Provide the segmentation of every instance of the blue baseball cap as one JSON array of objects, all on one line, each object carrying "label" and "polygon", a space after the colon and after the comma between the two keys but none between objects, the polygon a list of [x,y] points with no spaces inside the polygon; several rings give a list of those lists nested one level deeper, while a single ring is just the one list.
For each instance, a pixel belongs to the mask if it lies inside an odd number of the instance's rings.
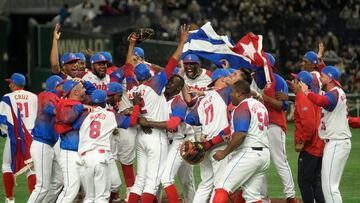
[{"label": "blue baseball cap", "polygon": [[78,57],[73,53],[66,53],[62,55],[60,61],[61,59],[61,63],[62,67],[63,65],[68,63],[71,62],[76,61],[81,59]]},{"label": "blue baseball cap", "polygon": [[84,53],[80,52],[79,53],[75,53],[75,55],[78,59],[79,57],[79,60],[85,62],[86,61],[86,57],[85,57]]},{"label": "blue baseball cap", "polygon": [[102,54],[109,63],[110,63],[114,62],[112,60],[112,55],[108,52],[100,52],[100,54]]},{"label": "blue baseball cap", "polygon": [[337,67],[333,66],[327,66],[323,68],[322,73],[323,74],[324,74],[331,78],[336,84],[337,85],[340,87],[341,87],[341,85],[339,81],[341,77],[341,74]]},{"label": "blue baseball cap", "polygon": [[63,82],[63,80],[60,76],[56,75],[54,75],[50,76],[48,79],[47,77],[46,84],[46,90],[52,90]]},{"label": "blue baseball cap", "polygon": [[142,48],[138,47],[134,47],[133,54],[133,55],[138,56],[142,58],[144,58],[144,50]]},{"label": "blue baseball cap", "polygon": [[309,86],[311,85],[313,81],[313,77],[312,77],[311,73],[310,73],[306,71],[300,71],[302,72],[297,73],[299,74],[291,73],[292,76],[296,78],[300,81],[304,83]]},{"label": "blue baseball cap", "polygon": [[24,75],[19,73],[13,73],[10,78],[4,80],[10,83],[13,83],[17,85],[24,86],[25,86],[26,82],[26,79]]},{"label": "blue baseball cap", "polygon": [[188,54],[186,55],[185,55],[183,59],[183,63],[196,63],[200,64],[200,61],[198,56],[194,54]]},{"label": "blue baseball cap", "polygon": [[139,81],[143,81],[149,79],[151,76],[149,68],[145,64],[141,63],[139,64],[135,67],[134,72],[136,76],[136,77]]},{"label": "blue baseball cap", "polygon": [[275,62],[275,59],[273,55],[267,52],[265,52],[266,55],[269,61],[271,66],[274,66]]},{"label": "blue baseball cap", "polygon": [[95,104],[104,103],[106,100],[107,94],[105,90],[95,90],[91,93],[90,98],[91,102]]},{"label": "blue baseball cap", "polygon": [[228,70],[230,74],[234,73],[236,70],[237,69],[231,68],[226,69]]},{"label": "blue baseball cap", "polygon": [[95,54],[90,58],[91,65],[92,64],[93,64],[101,62],[109,62],[105,57],[105,56],[99,53]]},{"label": "blue baseball cap", "polygon": [[226,77],[230,75],[230,72],[229,71],[225,69],[220,68],[218,69],[217,69],[213,72],[211,77],[212,81],[208,86],[209,87],[213,86],[216,81],[217,80],[222,77]]},{"label": "blue baseball cap", "polygon": [[107,86],[107,95],[120,94],[122,94],[123,90],[123,89],[120,83],[114,82],[110,82]]},{"label": "blue baseball cap", "polygon": [[318,64],[317,54],[313,51],[308,51],[304,56],[305,59],[316,65]]},{"label": "blue baseball cap", "polygon": [[66,97],[68,95],[72,89],[73,88],[80,83],[73,80],[66,80],[63,85],[63,91]]}]

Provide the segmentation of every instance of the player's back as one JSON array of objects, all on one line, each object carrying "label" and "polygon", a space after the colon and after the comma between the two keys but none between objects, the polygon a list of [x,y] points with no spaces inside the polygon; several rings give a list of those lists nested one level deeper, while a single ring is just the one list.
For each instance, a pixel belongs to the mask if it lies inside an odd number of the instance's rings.
[{"label": "player's back", "polygon": [[225,98],[225,95],[221,94],[229,94],[230,88],[225,88],[220,90],[214,90],[206,91],[206,96],[202,98],[198,105],[197,109],[199,116],[199,120],[202,125],[202,134],[209,136],[206,138],[210,139],[215,136],[221,131],[228,126],[227,105],[228,107],[229,98]]},{"label": "player's back", "polygon": [[139,85],[139,86],[132,89],[133,92],[138,92],[140,93],[143,100],[143,104],[141,108],[141,115],[145,117],[147,119],[153,121],[164,121],[168,119],[169,117],[169,113],[165,96],[164,96],[162,92],[160,95],[155,92],[150,86],[143,84]]},{"label": "player's back", "polygon": [[189,79],[185,73],[183,79],[184,77],[185,84],[186,84],[190,87],[195,88],[201,90],[206,90],[209,84],[212,82],[211,77],[211,71],[209,71],[205,69],[201,69],[201,71],[202,71],[200,75],[194,79]]},{"label": "player's back", "polygon": [[38,96],[38,110],[34,128],[33,127],[32,134],[35,140],[36,139],[41,139],[41,141],[48,141],[52,142],[47,144],[53,144],[58,140],[58,136],[54,128],[55,119],[55,115],[54,110],[59,100],[59,98],[56,94],[51,92],[43,91]]},{"label": "player's back", "polygon": [[114,113],[105,109],[106,108],[96,107],[93,112],[89,113],[84,120],[79,130],[79,134],[80,138],[78,151],[80,154],[84,152],[96,149],[101,149],[105,150],[110,151],[110,136],[112,136],[112,132],[117,126],[117,122]]},{"label": "player's back", "polygon": [[250,122],[246,137],[243,143],[239,148],[260,147],[269,147],[268,135],[268,131],[269,121],[268,112],[265,106],[260,102],[252,98],[249,98],[242,101],[236,108],[232,113],[231,127],[231,131],[234,132],[234,128],[237,127],[235,122],[241,120],[247,120]]},{"label": "player's back", "polygon": [[38,104],[38,100],[37,95],[31,92],[24,90],[17,90],[4,96],[10,96],[16,103],[20,112],[21,118],[25,126],[30,133],[33,128],[35,123],[35,122],[37,114]]}]

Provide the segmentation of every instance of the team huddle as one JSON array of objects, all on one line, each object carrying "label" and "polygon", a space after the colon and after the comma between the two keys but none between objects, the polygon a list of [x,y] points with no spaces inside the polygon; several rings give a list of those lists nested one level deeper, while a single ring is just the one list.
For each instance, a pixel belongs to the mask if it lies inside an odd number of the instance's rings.
[{"label": "team huddle", "polygon": [[[30,196],[27,202],[63,202],[69,203],[77,201],[89,202],[120,202],[119,190],[122,184],[116,162],[120,162],[126,185],[126,202],[135,203],[140,201],[144,203],[161,202],[161,188],[165,191],[169,203],[177,203],[179,199],[178,189],[175,185],[175,179],[178,175],[183,191],[184,202],[204,203],[209,202],[219,203],[236,202],[270,202],[267,192],[267,174],[271,159],[281,179],[287,203],[299,202],[295,197],[295,186],[285,149],[287,127],[285,114],[289,106],[288,87],[295,93],[295,150],[299,152],[298,173],[298,182],[303,202],[342,203],[339,184],[351,147],[349,124],[354,127],[359,127],[359,118],[348,118],[345,93],[341,88],[339,70],[333,66],[325,66],[323,59],[323,46],[319,45],[319,54],[309,50],[303,57],[302,66],[303,71],[293,75],[294,81],[286,81],[278,74],[270,72],[271,83],[267,82],[263,68],[253,70],[241,67],[237,69],[219,68],[212,72],[202,67],[198,55],[192,53],[181,55],[189,35],[189,26],[184,25],[180,27],[178,46],[164,68],[146,61],[144,50],[136,45],[139,37],[134,33],[130,36],[125,65],[120,67],[115,66],[109,51],[89,54],[91,67],[86,67],[86,56],[82,53],[64,53],[59,60],[58,45],[60,34],[58,24],[55,28],[50,57],[52,75],[45,81],[45,90],[37,95],[25,90],[26,80],[23,74],[15,73],[7,80],[11,92],[3,96],[0,105],[0,134],[6,137],[2,168],[6,202],[14,202],[14,176],[27,173]],[[196,190],[194,181],[193,164],[200,164],[201,181]],[[265,53],[270,65],[274,67],[275,59],[271,54]],[[186,153],[195,147],[200,150],[195,154]],[[133,164],[137,161],[136,174]]]}]

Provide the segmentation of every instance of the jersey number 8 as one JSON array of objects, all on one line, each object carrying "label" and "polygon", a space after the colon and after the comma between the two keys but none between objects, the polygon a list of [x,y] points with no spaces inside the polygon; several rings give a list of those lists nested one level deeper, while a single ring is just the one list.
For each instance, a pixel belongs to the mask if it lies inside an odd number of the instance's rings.
[{"label": "jersey number 8", "polygon": [[99,121],[92,121],[90,125],[90,127],[89,136],[94,139],[98,138],[100,136],[101,124]]}]

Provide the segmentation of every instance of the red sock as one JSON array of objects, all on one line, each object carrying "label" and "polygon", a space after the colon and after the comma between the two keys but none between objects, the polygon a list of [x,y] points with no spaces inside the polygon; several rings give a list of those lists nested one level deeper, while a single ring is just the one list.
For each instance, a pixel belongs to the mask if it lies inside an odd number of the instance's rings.
[{"label": "red sock", "polygon": [[143,193],[141,197],[141,202],[144,203],[153,203],[153,202],[155,199],[155,195],[148,193]]},{"label": "red sock", "polygon": [[262,203],[262,200],[257,200],[259,201],[253,202],[254,203]]},{"label": "red sock", "polygon": [[121,164],[122,169],[124,176],[126,187],[129,188],[127,187],[132,187],[135,181],[135,177],[133,164],[129,165]]},{"label": "red sock", "polygon": [[111,192],[110,194],[109,203],[111,203],[114,199],[118,199],[119,197],[119,192]]},{"label": "red sock", "polygon": [[153,202],[154,203],[158,203],[158,200],[156,196],[155,195]]},{"label": "red sock", "polygon": [[135,193],[133,193],[131,192],[129,196],[128,203],[138,203],[139,198],[140,200],[140,195],[139,195]]},{"label": "red sock", "polygon": [[4,185],[6,198],[13,198],[14,196],[14,187],[15,183],[14,176],[12,172],[4,172],[3,175],[3,183]]},{"label": "red sock", "polygon": [[31,194],[35,187],[36,183],[36,175],[34,174],[30,174],[32,175],[28,176],[28,190],[30,194]]},{"label": "red sock", "polygon": [[243,191],[239,189],[235,191],[230,195],[230,200],[231,198],[232,202],[237,203],[244,203],[246,202],[244,198],[242,197]]},{"label": "red sock", "polygon": [[213,203],[228,203],[229,199],[229,195],[228,192],[223,189],[216,189],[215,191],[215,195],[213,199]]},{"label": "red sock", "polygon": [[168,200],[169,203],[178,203],[178,193],[175,185],[173,184],[171,184],[171,185],[164,188],[165,191],[167,196]]}]

